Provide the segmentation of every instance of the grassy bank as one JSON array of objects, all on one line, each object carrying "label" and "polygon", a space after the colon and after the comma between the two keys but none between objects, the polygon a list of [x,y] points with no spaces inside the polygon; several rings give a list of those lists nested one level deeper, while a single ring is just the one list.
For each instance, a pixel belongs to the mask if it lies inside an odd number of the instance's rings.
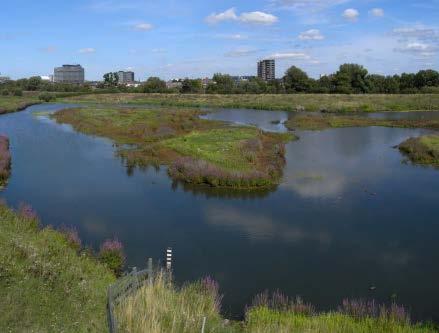
[{"label": "grassy bank", "polygon": [[434,129],[439,130],[439,120],[435,120],[421,119],[417,120],[405,119],[382,119],[344,115],[320,114],[301,114],[292,117],[285,122],[286,127],[292,130],[296,129],[311,130],[321,130],[329,128],[355,127],[381,126],[386,127],[409,128],[417,128]]},{"label": "grassy bank", "polygon": [[233,108],[241,108],[265,110],[308,111],[349,112],[405,111],[426,110],[439,110],[439,94],[397,95],[348,95],[320,94],[260,95],[220,95],[198,94],[128,94],[121,93],[115,94],[87,95],[69,98],[65,101],[77,103],[144,104],[150,104],[167,106]]},{"label": "grassy bank", "polygon": [[410,138],[404,142],[399,145],[400,151],[404,153],[412,162],[419,164],[432,165],[439,168],[439,135],[429,135],[416,138]]},{"label": "grassy bank", "polygon": [[7,182],[10,175],[11,163],[11,156],[9,150],[9,140],[6,136],[0,135],[0,189],[5,186]]},{"label": "grassy bank", "polygon": [[0,332],[106,332],[106,290],[109,284],[114,281],[114,275],[96,260],[85,254],[78,255],[77,248],[71,244],[66,236],[50,228],[39,229],[36,217],[29,208],[23,207],[17,214],[3,205],[0,205],[0,309]]},{"label": "grassy bank", "polygon": [[337,311],[325,313],[317,313],[313,306],[303,302],[299,299],[291,300],[277,292],[270,298],[267,293],[256,297],[253,305],[247,309],[244,321],[228,321],[221,317],[220,312],[221,297],[218,292],[218,285],[212,280],[208,278],[192,284],[188,284],[177,289],[165,275],[159,274],[152,283],[144,286],[134,294],[128,297],[116,306],[116,318],[120,332],[183,333],[200,332],[205,318],[205,332],[228,333],[279,333],[300,332],[355,333],[420,332],[438,332],[435,328],[411,323],[409,316],[404,308],[395,304],[389,306],[381,305],[371,302],[345,300]]},{"label": "grassy bank", "polygon": [[71,124],[76,130],[86,133],[110,138],[120,145],[132,144],[130,148],[120,146],[119,155],[126,160],[128,167],[165,164],[169,166],[169,174],[175,179],[189,183],[240,188],[250,188],[274,185],[280,179],[284,163],[284,142],[292,136],[262,132],[256,128],[231,126],[222,122],[199,119],[201,111],[192,109],[133,109],[109,107],[87,107],[89,108],[61,110],[53,115],[57,122]]},{"label": "grassy bank", "polygon": [[38,98],[38,96],[32,95],[27,95],[23,96],[0,96],[0,115],[2,114],[19,111],[24,109],[29,106],[36,104],[41,103]]}]

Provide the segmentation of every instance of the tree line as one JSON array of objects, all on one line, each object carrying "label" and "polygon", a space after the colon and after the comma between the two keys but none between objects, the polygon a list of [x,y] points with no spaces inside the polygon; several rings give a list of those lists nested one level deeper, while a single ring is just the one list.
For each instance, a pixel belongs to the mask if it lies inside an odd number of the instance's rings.
[{"label": "tree line", "polygon": [[105,73],[103,81],[95,86],[86,83],[82,85],[64,84],[45,81],[38,77],[0,83],[0,89],[1,95],[20,95],[24,91],[36,91],[73,93],[102,92],[165,93],[248,94],[320,93],[359,94],[386,94],[439,93],[439,72],[435,70],[421,70],[416,73],[403,73],[399,75],[389,75],[369,74],[366,68],[357,64],[342,64],[335,73],[322,76],[318,79],[313,79],[303,70],[295,66],[290,67],[282,78],[268,82],[256,77],[245,80],[239,80],[227,74],[216,73],[206,85],[201,79],[185,79],[180,81],[172,87],[168,88],[166,82],[157,77],[150,77],[138,87],[130,87],[119,84],[117,73]]}]

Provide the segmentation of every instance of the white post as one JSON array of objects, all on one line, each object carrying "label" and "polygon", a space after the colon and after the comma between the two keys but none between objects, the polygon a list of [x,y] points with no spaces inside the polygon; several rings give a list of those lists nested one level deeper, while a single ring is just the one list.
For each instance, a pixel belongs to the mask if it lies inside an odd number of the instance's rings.
[{"label": "white post", "polygon": [[172,266],[172,248],[168,247],[166,251],[166,268],[169,270],[171,270]]},{"label": "white post", "polygon": [[201,333],[204,333],[205,331],[206,317],[203,317],[203,320]]}]

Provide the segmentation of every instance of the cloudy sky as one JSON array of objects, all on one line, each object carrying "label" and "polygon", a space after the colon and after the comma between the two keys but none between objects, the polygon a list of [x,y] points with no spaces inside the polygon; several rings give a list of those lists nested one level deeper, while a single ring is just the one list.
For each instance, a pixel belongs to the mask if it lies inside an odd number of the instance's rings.
[{"label": "cloudy sky", "polygon": [[15,0],[2,3],[0,14],[0,73],[14,78],[52,74],[53,67],[66,63],[80,63],[85,67],[87,80],[101,79],[104,72],[127,69],[135,70],[138,80],[154,75],[167,79],[178,77],[206,77],[218,72],[240,75],[255,75],[257,60],[268,57],[277,59],[277,76],[281,77],[286,68],[292,65],[301,67],[314,77],[335,71],[341,63],[354,62],[365,65],[371,72],[389,74],[428,68],[439,69],[439,0],[400,1],[396,0],[227,0],[216,1],[196,0],[80,0],[70,1],[47,0]]}]

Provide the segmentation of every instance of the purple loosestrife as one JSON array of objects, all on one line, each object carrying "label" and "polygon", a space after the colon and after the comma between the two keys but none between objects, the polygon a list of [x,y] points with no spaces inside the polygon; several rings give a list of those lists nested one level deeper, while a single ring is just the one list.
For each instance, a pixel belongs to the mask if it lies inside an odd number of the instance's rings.
[{"label": "purple loosestrife", "polygon": [[219,283],[209,276],[201,280],[201,284],[204,289],[211,295],[214,297],[215,308],[219,311],[221,310],[222,297],[223,296],[219,294]]},{"label": "purple loosestrife", "polygon": [[75,250],[79,251],[81,249],[82,245],[81,239],[80,239],[78,231],[73,227],[68,227],[64,226],[60,228],[60,231],[65,237],[70,246],[72,246]]},{"label": "purple loosestrife", "polygon": [[38,221],[39,219],[37,214],[33,208],[28,204],[24,203],[20,203],[18,209],[18,215],[25,219],[33,221]]},{"label": "purple loosestrife", "polygon": [[123,244],[119,240],[115,239],[113,240],[105,240],[103,244],[101,245],[99,253],[99,259],[117,275],[121,275],[125,262],[126,258],[123,249]]}]

